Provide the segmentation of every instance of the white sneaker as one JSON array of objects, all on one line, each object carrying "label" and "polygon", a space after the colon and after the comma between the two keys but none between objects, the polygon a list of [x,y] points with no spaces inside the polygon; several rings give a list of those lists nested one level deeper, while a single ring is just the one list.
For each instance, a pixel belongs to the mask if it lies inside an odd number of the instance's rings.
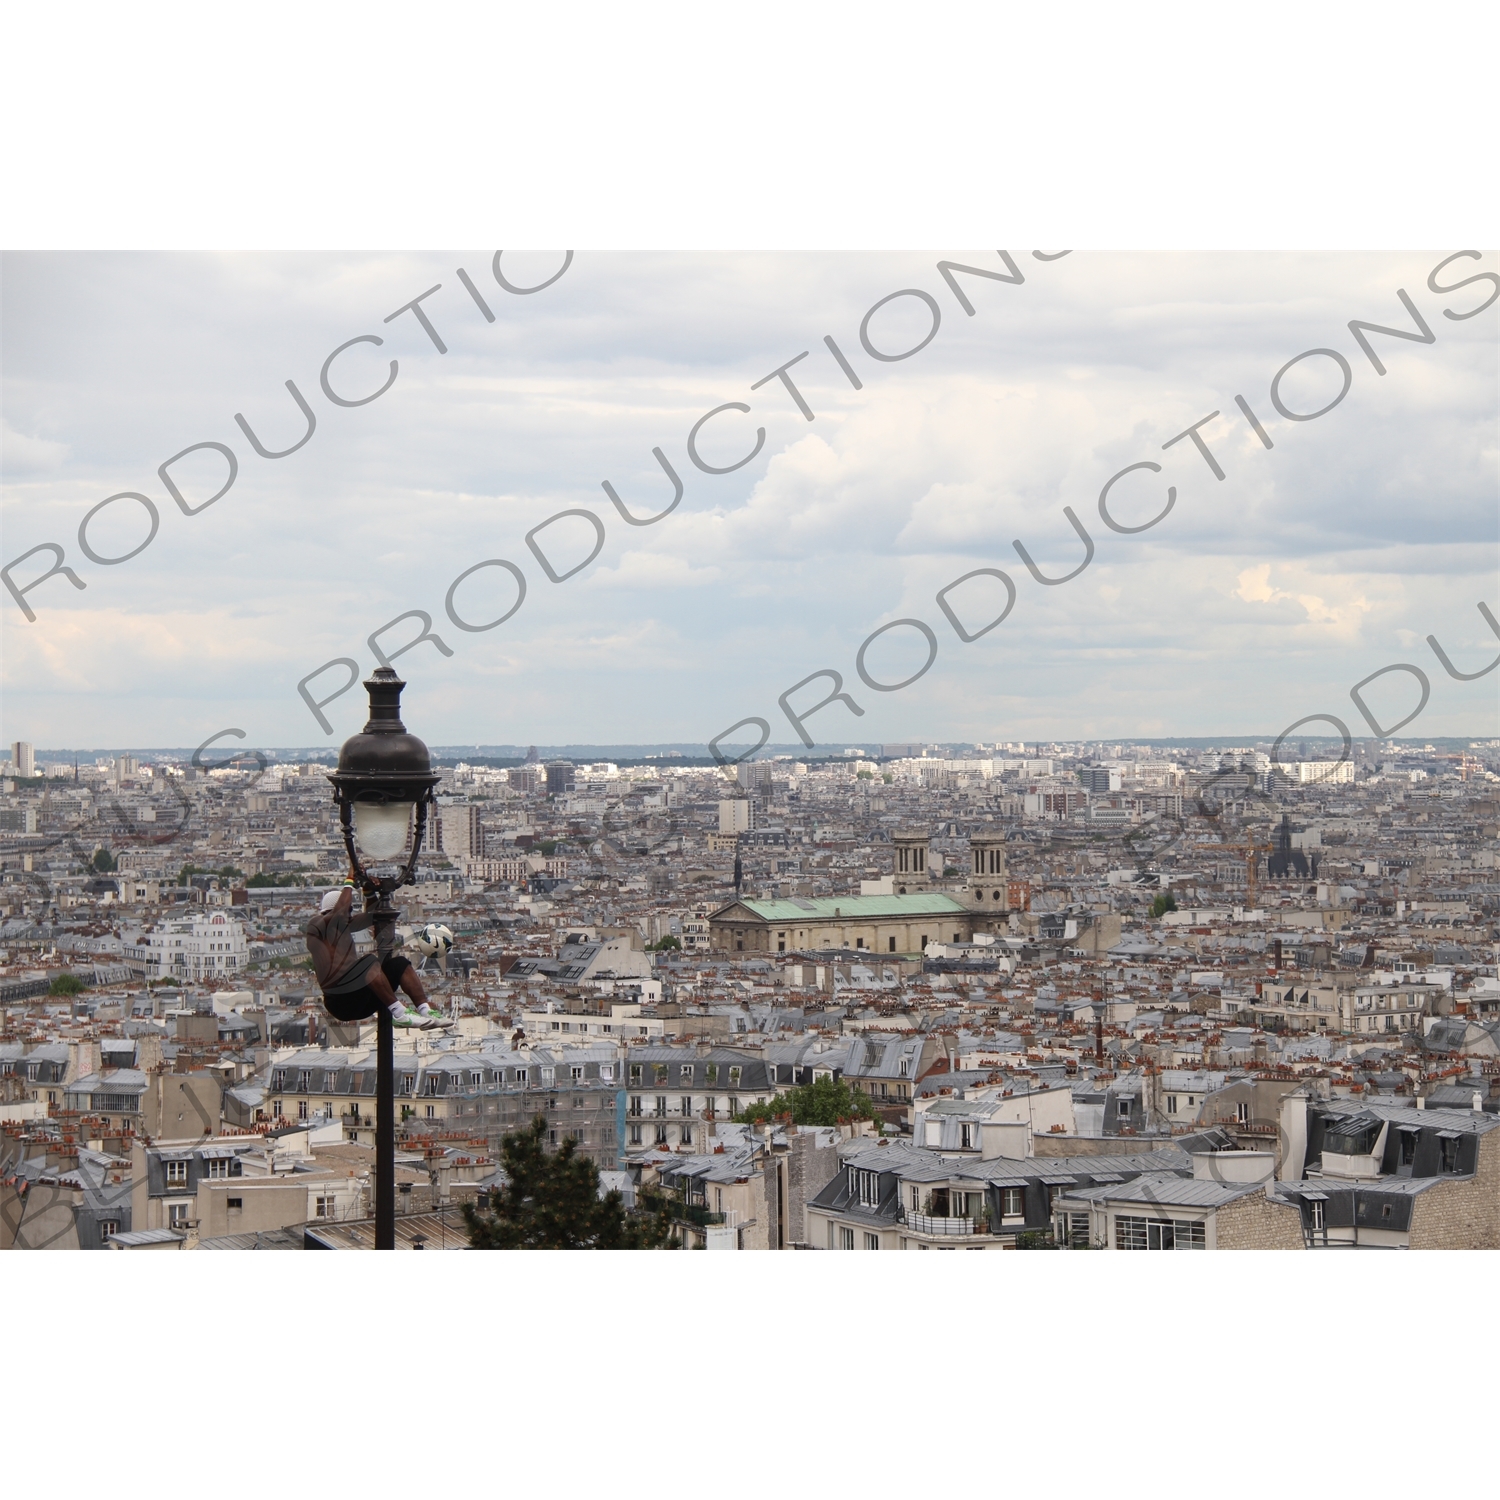
[{"label": "white sneaker", "polygon": [[415,1012],[408,1010],[404,1007],[390,1008],[392,1024],[397,1027],[411,1027],[420,1025],[421,1021]]}]

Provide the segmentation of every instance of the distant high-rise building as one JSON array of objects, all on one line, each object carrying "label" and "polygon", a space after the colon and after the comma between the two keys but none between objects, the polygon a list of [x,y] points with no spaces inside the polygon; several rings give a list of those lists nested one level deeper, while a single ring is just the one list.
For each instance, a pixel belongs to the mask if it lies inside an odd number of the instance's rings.
[{"label": "distant high-rise building", "polygon": [[438,813],[437,848],[452,860],[482,857],[484,853],[484,834],[480,818],[481,808],[476,804],[455,804],[441,806]]},{"label": "distant high-rise building", "polygon": [[538,765],[529,764],[511,768],[507,775],[508,784],[514,789],[526,795],[535,795],[540,787],[544,787],[544,773]]},{"label": "distant high-rise building", "polygon": [[737,779],[740,785],[749,791],[762,790],[769,791],[772,786],[772,768],[769,762],[752,762],[740,762],[736,770]]},{"label": "distant high-rise building", "polygon": [[546,779],[546,790],[549,796],[573,790],[575,782],[575,766],[570,762],[565,760],[549,761],[545,767]]},{"label": "distant high-rise building", "polygon": [[1083,767],[1078,772],[1080,781],[1086,790],[1095,794],[1120,791],[1122,782],[1121,773],[1117,768],[1099,767]]},{"label": "distant high-rise building", "polygon": [[114,780],[121,781],[133,777],[137,774],[138,762],[136,758],[131,756],[120,756],[115,759],[113,769]]},{"label": "distant high-rise building", "polygon": [[31,777],[35,775],[34,764],[34,749],[32,744],[25,742],[14,742],[12,746],[12,753],[11,758],[15,766],[16,775],[22,777]]},{"label": "distant high-rise building", "polygon": [[719,833],[724,834],[737,834],[750,831],[753,824],[752,803],[746,798],[723,799],[719,803]]}]

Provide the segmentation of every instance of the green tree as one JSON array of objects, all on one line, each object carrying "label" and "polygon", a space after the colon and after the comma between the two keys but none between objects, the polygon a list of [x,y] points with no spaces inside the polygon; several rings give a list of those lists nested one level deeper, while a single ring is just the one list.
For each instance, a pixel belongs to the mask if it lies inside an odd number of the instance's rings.
[{"label": "green tree", "polygon": [[1150,915],[1154,918],[1159,918],[1168,912],[1174,912],[1178,909],[1174,897],[1170,891],[1157,896],[1150,906]]},{"label": "green tree", "polygon": [[110,873],[116,871],[117,865],[115,857],[106,849],[102,847],[94,852],[91,862],[91,868],[100,873]]},{"label": "green tree", "polygon": [[48,993],[52,996],[69,996],[78,994],[87,987],[84,981],[74,974],[68,973],[63,973],[54,978],[49,987]]},{"label": "green tree", "polygon": [[680,950],[681,944],[678,938],[674,935],[669,934],[664,936],[656,943],[647,945],[646,951],[659,952],[659,951]]},{"label": "green tree", "polygon": [[501,1160],[508,1182],[481,1199],[479,1205],[462,1204],[471,1249],[644,1249],[677,1247],[670,1200],[659,1192],[643,1190],[638,1211],[628,1214],[617,1190],[600,1196],[598,1170],[592,1161],[577,1154],[576,1142],[569,1136],[555,1153],[546,1150],[547,1121],[539,1114],[528,1129],[507,1134],[501,1141]]},{"label": "green tree", "polygon": [[736,1117],[740,1122],[760,1123],[790,1115],[794,1124],[832,1126],[846,1120],[875,1118],[875,1111],[866,1097],[840,1080],[824,1078],[807,1085],[798,1086],[777,1095],[768,1102],[752,1104]]}]

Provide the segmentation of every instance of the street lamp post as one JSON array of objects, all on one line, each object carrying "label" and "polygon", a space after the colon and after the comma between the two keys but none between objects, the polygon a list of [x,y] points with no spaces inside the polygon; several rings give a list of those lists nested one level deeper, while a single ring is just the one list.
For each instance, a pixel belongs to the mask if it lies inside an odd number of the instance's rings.
[{"label": "street lamp post", "polygon": [[[373,916],[373,934],[380,961],[393,953],[398,912],[391,899],[395,889],[412,882],[438,777],[432,770],[428,749],[421,740],[407,733],[400,716],[400,695],[406,684],[386,665],[364,683],[369,695],[370,717],[362,732],[343,743],[336,771],[330,774],[350,866],[361,886],[366,911]],[[393,1019],[383,1004],[377,1008],[377,1071],[375,1249],[395,1249]],[[396,875],[372,875],[360,860],[359,850],[371,861],[395,861],[405,849],[414,811],[415,822],[409,859]]]}]

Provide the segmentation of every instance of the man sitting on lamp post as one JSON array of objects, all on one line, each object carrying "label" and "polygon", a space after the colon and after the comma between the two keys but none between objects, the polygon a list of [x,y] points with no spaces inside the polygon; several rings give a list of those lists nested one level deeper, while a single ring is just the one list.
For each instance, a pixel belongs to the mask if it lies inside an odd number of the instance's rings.
[{"label": "man sitting on lamp post", "polygon": [[[340,1022],[354,1022],[374,1016],[382,1004],[389,1010],[394,1026],[427,1028],[440,1024],[415,970],[406,958],[394,954],[381,960],[374,954],[358,954],[350,933],[371,927],[375,918],[369,913],[351,914],[354,882],[350,877],[339,889],[325,893],[319,911],[306,928],[307,943],[327,1011]],[[416,1011],[409,1010],[395,992],[399,988],[416,1002]]]}]

